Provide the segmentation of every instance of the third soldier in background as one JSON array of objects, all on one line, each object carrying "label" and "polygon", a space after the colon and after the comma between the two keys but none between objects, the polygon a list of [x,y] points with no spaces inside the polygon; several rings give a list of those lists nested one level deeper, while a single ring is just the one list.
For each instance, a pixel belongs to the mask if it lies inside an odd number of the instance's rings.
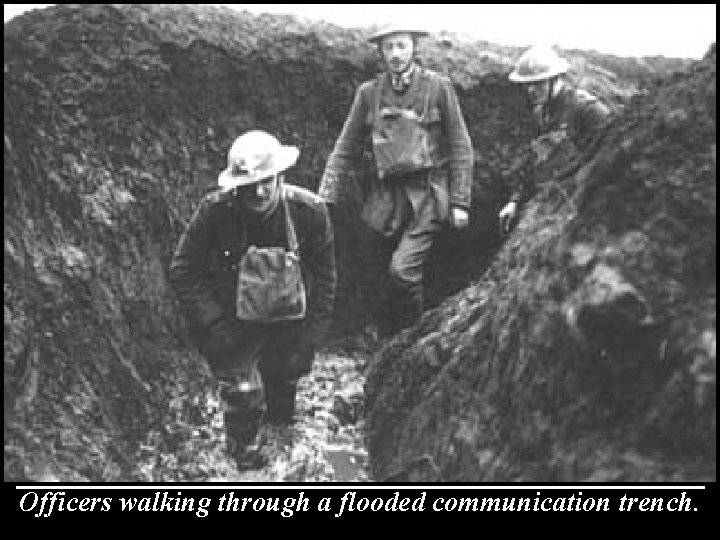
[{"label": "third soldier in background", "polygon": [[[587,147],[597,133],[606,125],[610,115],[610,109],[596,97],[584,90],[573,87],[567,79],[565,75],[569,68],[569,63],[548,46],[533,46],[522,55],[509,78],[513,82],[525,85],[542,140],[549,145],[558,144],[567,138],[573,144],[576,150],[581,151]],[[499,215],[501,229],[507,233],[516,220],[520,205],[530,197],[533,189],[531,173],[515,181],[509,202],[504,206]]]},{"label": "third soldier in background", "polygon": [[348,172],[364,156],[372,156],[374,172],[360,182],[361,199],[360,218],[364,225],[357,228],[357,243],[353,248],[361,264],[361,284],[378,321],[381,335],[390,335],[417,322],[423,311],[423,267],[437,234],[445,223],[464,228],[469,222],[473,160],[472,145],[452,83],[447,77],[420,66],[417,60],[418,39],[428,33],[392,25],[376,33],[368,40],[377,45],[385,68],[376,78],[362,84],[357,91],[351,109],[326,165],[319,192],[331,208],[344,198],[343,192],[348,190]]}]

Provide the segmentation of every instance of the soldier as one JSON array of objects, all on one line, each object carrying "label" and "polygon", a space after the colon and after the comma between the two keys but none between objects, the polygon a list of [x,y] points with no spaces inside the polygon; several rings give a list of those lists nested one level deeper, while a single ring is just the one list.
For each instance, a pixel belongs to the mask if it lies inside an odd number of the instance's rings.
[{"label": "soldier", "polygon": [[[564,76],[569,67],[569,63],[549,47],[533,46],[522,55],[509,79],[513,82],[525,85],[538,126],[540,135],[545,135],[549,142],[556,144],[567,137],[579,152],[584,150],[592,140],[595,134],[605,126],[610,115],[608,107],[588,92],[573,87]],[[501,228],[504,232],[508,232],[517,217],[520,204],[528,199],[533,187],[531,183],[532,175],[525,175],[513,188],[510,200],[499,213]]]},{"label": "soldier", "polygon": [[[361,264],[360,283],[378,320],[381,334],[389,335],[416,322],[423,311],[423,266],[437,234],[444,223],[449,222],[456,227],[466,227],[469,219],[473,158],[472,146],[453,86],[449,78],[421,66],[417,60],[418,39],[428,33],[392,25],[376,33],[368,40],[377,45],[385,70],[359,87],[341,133],[327,162],[319,191],[335,214],[335,204],[344,201],[348,190],[348,174],[363,156],[371,156],[373,172],[361,182],[362,202],[359,215],[364,225],[358,228],[355,250]],[[383,294],[387,287],[390,295]]]},{"label": "soldier", "polygon": [[326,206],[318,196],[300,187],[284,184],[282,172],[296,163],[300,151],[294,147],[281,145],[276,138],[262,131],[249,131],[235,140],[228,154],[228,166],[218,177],[219,188],[202,199],[178,245],[170,266],[170,279],[187,313],[191,326],[191,335],[219,379],[229,446],[240,466],[262,455],[251,446],[264,419],[274,424],[287,425],[293,422],[296,387],[299,377],[309,372],[317,349],[326,333],[334,299],[336,280],[333,232]]}]

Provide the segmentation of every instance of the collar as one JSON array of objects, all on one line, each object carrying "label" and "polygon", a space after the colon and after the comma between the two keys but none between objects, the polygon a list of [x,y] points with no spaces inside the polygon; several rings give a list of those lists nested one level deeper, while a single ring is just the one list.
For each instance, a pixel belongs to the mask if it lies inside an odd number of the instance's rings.
[{"label": "collar", "polygon": [[391,72],[390,75],[392,86],[394,91],[398,92],[402,92],[406,90],[409,86],[412,81],[413,76],[416,70],[416,65],[414,61],[411,61],[410,65],[405,71],[400,74],[395,74]]}]

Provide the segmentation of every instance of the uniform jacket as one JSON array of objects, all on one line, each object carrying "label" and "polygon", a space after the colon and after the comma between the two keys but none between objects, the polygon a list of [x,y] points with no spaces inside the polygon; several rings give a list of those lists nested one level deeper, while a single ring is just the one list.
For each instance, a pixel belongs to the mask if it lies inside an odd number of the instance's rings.
[{"label": "uniform jacket", "polygon": [[[247,217],[233,190],[226,192],[214,191],[203,198],[180,240],[170,265],[170,281],[177,293],[190,321],[193,335],[200,342],[211,325],[221,317],[235,317],[238,271],[238,263],[250,244],[260,247],[288,246],[284,206],[279,204],[274,214],[261,224],[257,224]],[[333,231],[325,205],[317,195],[300,187],[289,185],[282,185],[299,246],[301,267],[308,297],[304,336],[306,343],[316,345],[321,342],[329,325],[335,295],[336,273]]]},{"label": "uniform jacket", "polygon": [[[466,208],[470,208],[473,161],[473,150],[455,91],[449,78],[417,65],[408,89],[402,94],[393,92],[389,73],[385,72],[375,79],[363,83],[357,91],[349,113],[340,135],[327,162],[319,190],[322,197],[329,202],[335,203],[344,199],[348,172],[363,155],[372,155],[371,135],[375,118],[375,96],[381,87],[380,107],[395,107],[414,110],[418,116],[424,116],[432,143],[438,150],[433,159],[435,168],[446,168],[448,172],[444,182],[438,182],[436,187],[445,192],[437,194],[439,199],[449,201],[450,205]],[[379,79],[383,77],[386,81],[380,86]]]},{"label": "uniform jacket", "polygon": [[605,124],[610,114],[610,110],[596,97],[584,90],[566,86],[543,108],[539,122],[541,134],[559,130],[566,130],[567,135],[574,144],[578,150],[582,150],[588,145],[592,138]]},{"label": "uniform jacket", "polygon": [[[594,136],[606,125],[611,114],[609,108],[589,92],[566,85],[537,113],[539,136],[553,132],[563,132],[579,152],[584,150],[592,140]],[[532,178],[532,174],[522,175],[521,182],[514,186],[511,200],[519,201],[527,199],[532,188],[529,184]]]}]

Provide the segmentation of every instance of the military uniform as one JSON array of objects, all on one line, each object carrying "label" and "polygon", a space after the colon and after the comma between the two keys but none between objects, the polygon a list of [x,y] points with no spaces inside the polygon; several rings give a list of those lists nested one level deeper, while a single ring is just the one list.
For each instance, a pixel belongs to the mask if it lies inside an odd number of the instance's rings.
[{"label": "military uniform", "polygon": [[[365,225],[358,230],[356,252],[362,266],[361,283],[368,296],[375,296],[374,306],[379,309],[396,306],[397,310],[381,315],[381,322],[394,321],[400,328],[411,324],[421,315],[423,266],[436,234],[448,219],[451,207],[470,209],[473,160],[472,146],[453,86],[449,78],[414,64],[409,80],[400,85],[386,72],[360,86],[342,131],[328,160],[318,192],[329,203],[347,202],[348,173],[363,156],[373,155],[375,174],[363,180],[360,216]],[[384,297],[381,284],[388,279],[392,297]]]},{"label": "military uniform", "polygon": [[[585,90],[574,88],[565,84],[556,95],[535,112],[540,137],[553,134],[559,139],[568,139],[574,146],[577,151],[583,151],[590,143],[595,135],[605,127],[611,114],[610,109],[597,98]],[[511,201],[519,202],[527,200],[531,195],[533,188],[533,174],[527,174],[528,166],[525,173],[516,178],[518,183],[512,187]]]},{"label": "military uniform", "polygon": [[[170,266],[170,279],[188,316],[193,339],[207,359],[221,383],[221,394],[225,404],[228,435],[239,445],[250,444],[267,410],[269,419],[284,422],[291,421],[298,378],[310,370],[315,350],[325,336],[333,306],[336,278],[333,231],[325,205],[317,195],[297,186],[283,185],[286,204],[279,204],[271,216],[261,219],[246,212],[234,191],[215,191],[204,197],[180,240]],[[238,265],[250,246],[263,247],[288,246],[285,211],[290,214],[299,246],[300,264],[308,298],[306,316],[301,320],[266,323],[241,321],[236,316]]]}]

